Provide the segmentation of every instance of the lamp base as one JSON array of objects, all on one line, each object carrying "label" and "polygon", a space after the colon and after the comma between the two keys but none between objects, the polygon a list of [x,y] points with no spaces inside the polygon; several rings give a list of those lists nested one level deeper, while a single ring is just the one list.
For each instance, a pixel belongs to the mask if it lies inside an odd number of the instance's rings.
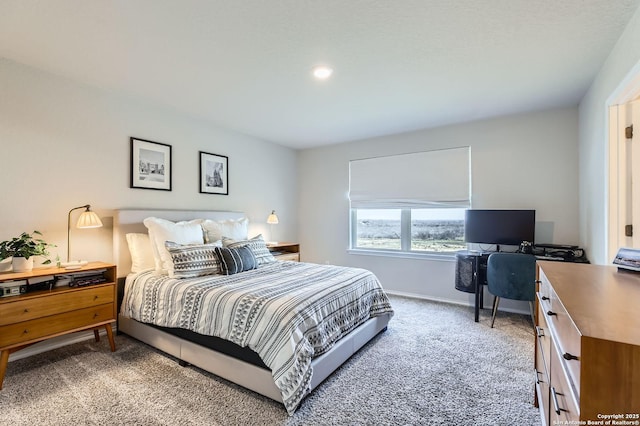
[{"label": "lamp base", "polygon": [[60,266],[68,270],[79,269],[88,264],[88,261],[84,260],[76,260],[78,261],[62,262],[61,261]]}]

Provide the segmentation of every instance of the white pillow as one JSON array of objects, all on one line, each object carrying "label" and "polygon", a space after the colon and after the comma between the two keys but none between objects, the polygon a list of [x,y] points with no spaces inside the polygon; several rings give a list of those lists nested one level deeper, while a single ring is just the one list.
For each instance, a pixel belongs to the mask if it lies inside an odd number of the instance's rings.
[{"label": "white pillow", "polygon": [[157,272],[166,273],[173,268],[173,264],[171,256],[165,247],[165,241],[172,241],[178,244],[200,244],[204,243],[203,231],[201,225],[202,219],[196,219],[191,221],[173,222],[163,219],[152,217],[148,217],[143,222],[148,230],[155,262],[155,268]]},{"label": "white pillow", "polygon": [[205,238],[205,242],[209,243],[220,240],[224,237],[236,240],[248,240],[248,226],[249,222],[248,218],[242,218],[237,220],[232,219],[219,221],[207,220],[202,221],[202,229],[204,230]]},{"label": "white pillow", "polygon": [[132,262],[131,271],[135,273],[150,269],[155,269],[155,263],[152,248],[148,234],[138,233],[127,233],[126,238],[128,245]]}]

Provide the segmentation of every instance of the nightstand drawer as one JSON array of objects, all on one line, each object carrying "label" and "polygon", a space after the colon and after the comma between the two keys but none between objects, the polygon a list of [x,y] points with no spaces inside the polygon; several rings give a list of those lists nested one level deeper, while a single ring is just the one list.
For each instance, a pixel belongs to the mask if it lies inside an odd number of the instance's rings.
[{"label": "nightstand drawer", "polygon": [[109,303],[103,305],[92,307],[40,318],[0,327],[0,348],[17,345],[59,333],[90,326],[103,322],[107,322],[111,320],[115,320],[113,313],[113,304]]},{"label": "nightstand drawer", "polygon": [[285,254],[282,254],[275,256],[276,259],[282,261],[294,261],[298,262],[300,261],[300,257],[299,253],[289,253]]},{"label": "nightstand drawer", "polygon": [[79,309],[110,303],[114,301],[114,292],[113,285],[102,285],[98,287],[87,287],[71,291],[62,291],[43,294],[39,297],[13,301],[9,303],[0,304],[0,326],[4,325],[11,324]]}]

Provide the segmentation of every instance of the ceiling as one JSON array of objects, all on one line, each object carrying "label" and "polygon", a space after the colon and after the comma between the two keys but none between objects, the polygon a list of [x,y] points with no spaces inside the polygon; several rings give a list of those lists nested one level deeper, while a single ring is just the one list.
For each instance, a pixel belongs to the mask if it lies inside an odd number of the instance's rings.
[{"label": "ceiling", "polygon": [[[639,0],[183,0],[0,0],[0,57],[104,89],[144,99],[207,120],[225,128],[298,149],[343,142],[521,112],[577,105],[638,7]],[[322,63],[334,68],[332,79],[317,82],[311,75],[312,66]]]}]

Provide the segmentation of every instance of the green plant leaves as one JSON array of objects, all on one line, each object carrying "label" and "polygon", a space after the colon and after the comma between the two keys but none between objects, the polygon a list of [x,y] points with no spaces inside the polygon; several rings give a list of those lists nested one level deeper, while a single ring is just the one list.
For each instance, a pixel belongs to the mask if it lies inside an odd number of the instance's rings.
[{"label": "green plant leaves", "polygon": [[[56,246],[48,243],[40,238],[35,238],[34,235],[42,235],[40,231],[35,230],[30,234],[23,232],[20,236],[15,237],[10,240],[0,242],[0,260],[1,260],[11,257],[23,257],[28,260],[31,256],[49,256],[48,248]],[[45,264],[51,263],[48,258],[44,263]]]}]

